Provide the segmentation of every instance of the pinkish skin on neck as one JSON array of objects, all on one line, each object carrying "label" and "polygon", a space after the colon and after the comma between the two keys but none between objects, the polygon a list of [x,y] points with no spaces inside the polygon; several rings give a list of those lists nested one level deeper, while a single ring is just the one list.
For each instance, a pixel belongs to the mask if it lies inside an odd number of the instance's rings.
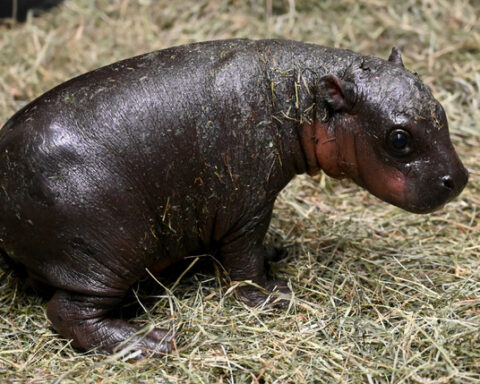
[{"label": "pinkish skin on neck", "polygon": [[350,178],[359,185],[367,189],[376,196],[383,200],[398,206],[406,205],[406,180],[405,175],[394,167],[381,163],[369,149],[364,144],[364,150],[357,150],[357,146],[362,145],[348,130],[337,130],[335,137],[329,132],[328,125],[317,120],[313,123],[304,123],[302,127],[301,143],[303,148],[307,165],[307,173],[312,176],[322,171],[329,176],[337,179]]}]

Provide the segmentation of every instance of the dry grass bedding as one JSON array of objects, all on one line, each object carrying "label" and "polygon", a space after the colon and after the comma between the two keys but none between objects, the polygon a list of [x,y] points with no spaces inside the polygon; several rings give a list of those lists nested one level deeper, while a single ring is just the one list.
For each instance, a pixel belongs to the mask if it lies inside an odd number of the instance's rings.
[{"label": "dry grass bedding", "polygon": [[4,274],[0,275],[0,381],[26,383],[48,382],[117,383],[131,382],[254,383],[480,383],[480,223],[478,215],[480,200],[480,3],[476,0],[264,0],[159,0],[66,0],[62,7],[22,25],[6,24],[0,27],[0,125],[28,101],[70,77],[126,57],[187,42],[236,37],[283,37],[356,50],[363,53],[387,57],[392,44],[402,49],[406,66],[420,75],[447,109],[454,144],[471,173],[469,184],[461,196],[440,211],[429,215],[413,215],[383,203],[349,182],[340,182],[321,176],[315,178],[297,177],[279,197],[267,242],[289,247],[288,258],[272,265],[274,276],[288,280],[294,293],[289,309],[249,308],[238,301],[218,273],[200,271],[164,283],[167,289],[133,293],[130,301],[142,303],[134,308],[139,316],[134,320],[146,326],[173,327],[179,332],[177,351],[166,357],[133,362],[122,356],[108,357],[78,352],[52,330],[45,316],[46,301],[25,292],[21,283]]}]

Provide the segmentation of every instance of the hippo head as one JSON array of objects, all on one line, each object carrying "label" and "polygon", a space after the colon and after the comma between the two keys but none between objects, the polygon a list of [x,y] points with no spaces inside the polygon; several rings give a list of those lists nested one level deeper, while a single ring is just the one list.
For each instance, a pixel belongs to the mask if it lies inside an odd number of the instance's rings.
[{"label": "hippo head", "polygon": [[318,163],[327,174],[334,177],[348,177],[383,200],[414,213],[428,213],[440,207],[458,195],[468,182],[468,173],[458,157],[450,140],[447,119],[443,108],[417,76],[404,68],[399,50],[394,47],[388,61],[370,57],[364,57],[351,66],[345,74],[338,77],[329,73],[320,79],[321,100],[315,131],[315,152]]}]

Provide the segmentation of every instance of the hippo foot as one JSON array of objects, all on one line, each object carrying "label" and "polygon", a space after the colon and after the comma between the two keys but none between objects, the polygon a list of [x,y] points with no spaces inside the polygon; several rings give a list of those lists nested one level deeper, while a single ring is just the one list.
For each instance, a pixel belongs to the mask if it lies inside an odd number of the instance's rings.
[{"label": "hippo foot", "polygon": [[[119,319],[103,319],[90,326],[85,323],[81,324],[82,331],[77,333],[77,340],[73,338],[73,345],[86,350],[95,348],[97,352],[108,355],[116,353],[123,355],[131,355],[135,359],[139,359],[147,357],[158,357],[170,353],[174,347],[174,341],[173,334],[166,329],[154,328],[151,332]],[[92,337],[92,332],[103,336],[100,338]]]},{"label": "hippo foot", "polygon": [[[145,330],[140,327],[134,326],[122,320],[111,320],[119,323],[116,328],[110,327],[104,331],[111,334],[111,343],[108,342],[96,349],[101,353],[108,354],[116,353],[127,354],[132,354],[136,360],[147,357],[158,357],[170,353],[175,347],[175,340],[171,331],[160,328],[155,328],[150,331],[142,332]],[[117,341],[122,337],[126,337],[121,342]]]},{"label": "hippo foot", "polygon": [[85,350],[95,349],[99,352],[105,354],[121,353],[126,354],[132,354],[134,358],[142,358],[148,356],[157,356],[166,354],[174,350],[174,341],[173,334],[167,330],[161,329],[146,330],[120,319],[113,319],[106,317],[113,305],[118,305],[120,299],[109,297],[97,297],[74,294],[58,290],[48,304],[47,315],[56,331],[65,338],[72,339],[72,346]]},{"label": "hippo foot", "polygon": [[280,293],[284,295],[291,295],[291,291],[288,287],[286,282],[282,280],[268,280],[264,285],[266,292],[255,287],[249,286],[245,286],[238,288],[237,292],[241,300],[249,306],[254,307],[265,305],[277,308],[287,308],[290,301],[289,298],[277,296],[276,293]]}]

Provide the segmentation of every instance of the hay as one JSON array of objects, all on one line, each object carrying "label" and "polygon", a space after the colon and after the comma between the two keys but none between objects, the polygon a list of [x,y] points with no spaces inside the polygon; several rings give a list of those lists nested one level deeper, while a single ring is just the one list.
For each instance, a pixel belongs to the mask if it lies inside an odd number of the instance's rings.
[{"label": "hay", "polygon": [[455,145],[471,173],[470,183],[462,195],[439,212],[423,217],[406,213],[379,201],[349,182],[338,182],[322,177],[299,177],[279,197],[268,238],[269,243],[290,246],[287,259],[272,266],[277,277],[290,281],[295,296],[288,310],[252,309],[239,303],[217,275],[203,272],[186,276],[149,296],[136,295],[144,305],[136,322],[174,328],[181,332],[177,352],[160,360],[127,361],[77,352],[51,329],[45,315],[45,301],[25,293],[19,285],[6,275],[0,275],[0,382],[71,382],[120,383],[124,382],[261,383],[471,383],[480,382],[480,247],[478,243],[480,224],[477,211],[480,201],[480,129],[480,4],[475,0],[407,0],[400,2],[386,0],[294,1],[186,0],[181,2],[142,0],[67,0],[63,6],[23,25],[0,26],[0,124],[31,99],[68,78],[119,59],[160,48],[195,41],[234,37],[282,37],[346,48],[386,57],[393,44],[403,50],[405,65],[419,73],[446,108]]}]

